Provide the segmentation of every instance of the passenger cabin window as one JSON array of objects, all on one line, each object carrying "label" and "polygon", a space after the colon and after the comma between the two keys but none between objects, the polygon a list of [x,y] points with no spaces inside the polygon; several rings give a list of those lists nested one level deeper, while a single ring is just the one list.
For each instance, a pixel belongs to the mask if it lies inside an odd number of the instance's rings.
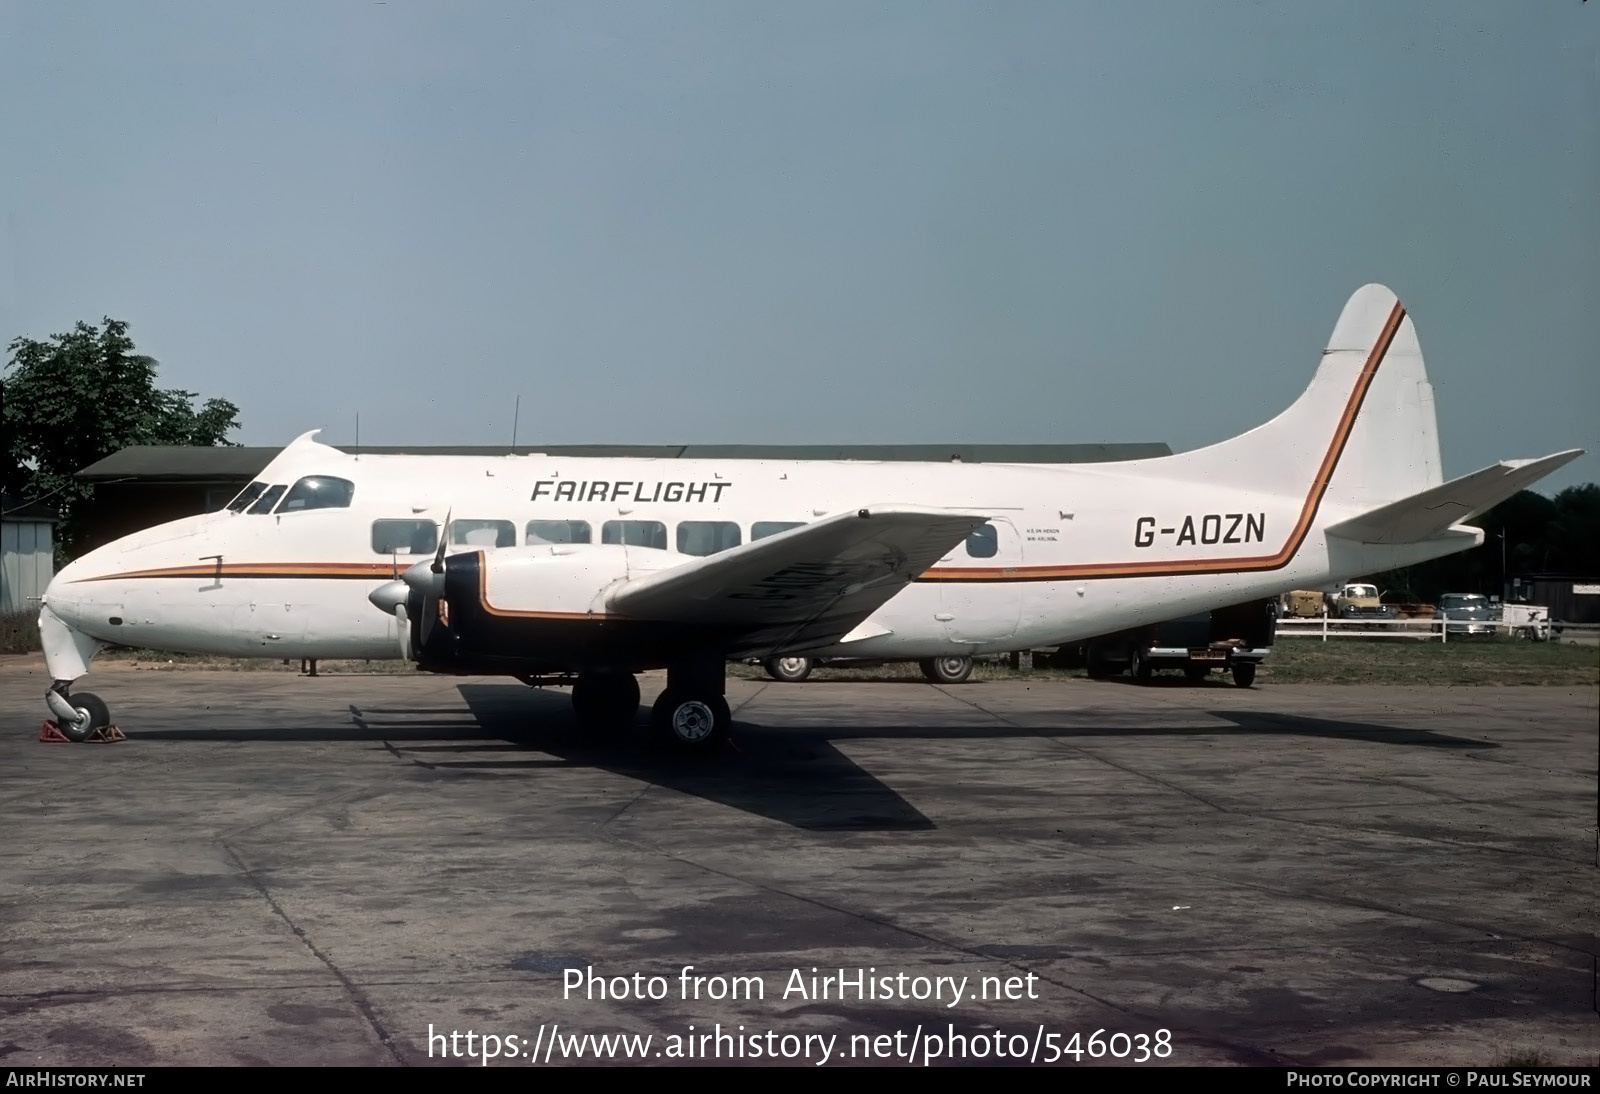
[{"label": "passenger cabin window", "polygon": [[741,541],[740,525],[732,522],[708,521],[684,521],[676,526],[676,545],[679,553],[698,556],[707,556],[739,546]]},{"label": "passenger cabin window", "polygon": [[253,515],[269,513],[287,488],[281,484],[272,486],[264,492],[254,504],[250,506],[248,512]]},{"label": "passenger cabin window", "polygon": [[969,556],[975,558],[992,558],[998,553],[998,536],[997,529],[991,524],[986,524],[970,533],[966,540],[966,550]]},{"label": "passenger cabin window", "polygon": [[516,535],[514,526],[510,521],[485,519],[463,519],[451,521],[449,537],[451,544],[487,547],[510,547],[516,545]]},{"label": "passenger cabin window", "polygon": [[592,531],[588,521],[536,520],[528,522],[525,531],[525,545],[551,544],[587,544],[592,542]]},{"label": "passenger cabin window", "polygon": [[227,504],[226,509],[231,512],[237,513],[245,510],[257,499],[266,488],[267,484],[263,482],[252,482],[234,497],[232,501]]},{"label": "passenger cabin window", "polygon": [[388,555],[398,554],[415,555],[431,555],[438,547],[438,526],[432,520],[402,519],[380,519],[372,523],[372,547],[376,553]]},{"label": "passenger cabin window", "polygon": [[769,537],[790,529],[803,526],[805,522],[764,521],[753,523],[751,537],[753,541]]},{"label": "passenger cabin window", "polygon": [[350,507],[355,485],[348,480],[329,476],[307,476],[298,480],[288,492],[278,510],[279,513],[306,510]]},{"label": "passenger cabin window", "polygon": [[666,526],[662,523],[654,521],[606,521],[602,527],[602,544],[621,544],[665,550],[667,546]]}]

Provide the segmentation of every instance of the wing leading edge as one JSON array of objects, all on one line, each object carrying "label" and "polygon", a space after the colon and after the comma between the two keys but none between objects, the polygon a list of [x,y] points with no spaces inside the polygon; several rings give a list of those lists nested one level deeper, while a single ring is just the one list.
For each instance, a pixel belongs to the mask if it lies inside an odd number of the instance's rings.
[{"label": "wing leading edge", "polygon": [[883,507],[836,515],[693,562],[623,582],[607,598],[607,612],[631,618],[704,624],[747,634],[750,647],[775,650],[810,648],[830,644],[847,634],[989,519],[985,515],[934,509]]}]

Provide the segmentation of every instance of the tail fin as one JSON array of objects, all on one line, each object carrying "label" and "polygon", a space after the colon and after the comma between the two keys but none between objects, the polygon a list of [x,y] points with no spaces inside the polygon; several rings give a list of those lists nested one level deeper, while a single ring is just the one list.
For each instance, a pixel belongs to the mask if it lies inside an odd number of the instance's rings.
[{"label": "tail fin", "polygon": [[1396,296],[1384,286],[1373,284],[1358,289],[1344,307],[1310,385],[1296,402],[1268,423],[1222,443],[1173,457],[1176,476],[1256,486],[1278,494],[1307,496],[1307,517],[1324,507],[1335,512],[1368,510],[1439,486],[1442,481],[1433,396],[1412,322]]}]

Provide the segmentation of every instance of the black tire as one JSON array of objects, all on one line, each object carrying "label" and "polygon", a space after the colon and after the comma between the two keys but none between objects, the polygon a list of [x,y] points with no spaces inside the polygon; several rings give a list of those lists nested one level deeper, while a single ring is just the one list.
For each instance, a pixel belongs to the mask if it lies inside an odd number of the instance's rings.
[{"label": "black tire", "polygon": [[640,697],[638,681],[631,673],[615,672],[598,672],[581,675],[573,690],[572,698],[574,710],[580,728],[586,732],[613,735],[623,733],[632,728],[636,720]]},{"label": "black tire", "polygon": [[951,656],[921,661],[919,666],[924,676],[931,682],[950,685],[961,683],[968,679],[972,671],[973,663],[970,657]]},{"label": "black tire", "polygon": [[725,698],[719,695],[699,695],[675,692],[668,688],[656,701],[652,708],[652,727],[658,739],[679,752],[695,753],[709,751],[727,739],[731,726],[731,713]]},{"label": "black tire", "polygon": [[1256,677],[1257,665],[1253,662],[1239,662],[1232,667],[1232,674],[1235,685],[1242,688],[1248,688],[1252,686]]},{"label": "black tire", "polygon": [[1104,678],[1113,674],[1107,665],[1100,648],[1092,644],[1086,647],[1084,655],[1086,674],[1089,678],[1094,679]]},{"label": "black tire", "polygon": [[67,700],[80,714],[79,719],[71,723],[57,722],[57,726],[61,733],[73,742],[86,741],[95,730],[107,727],[111,724],[108,705],[93,693],[83,692],[67,695]]},{"label": "black tire", "polygon": [[1184,671],[1186,677],[1190,683],[1196,684],[1203,683],[1207,678],[1209,674],[1209,670],[1206,666],[1198,665],[1186,665]]},{"label": "black tire", "polygon": [[802,682],[808,678],[814,668],[812,659],[807,657],[771,657],[762,662],[764,669],[774,680],[793,683]]},{"label": "black tire", "polygon": [[1153,670],[1147,654],[1142,648],[1136,646],[1130,651],[1129,660],[1129,674],[1136,682],[1143,683],[1151,681]]}]

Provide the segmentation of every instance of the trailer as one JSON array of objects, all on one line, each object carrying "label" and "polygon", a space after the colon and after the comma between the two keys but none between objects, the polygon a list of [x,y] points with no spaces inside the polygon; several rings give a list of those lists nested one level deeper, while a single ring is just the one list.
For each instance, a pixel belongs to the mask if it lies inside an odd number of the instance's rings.
[{"label": "trailer", "polygon": [[1214,671],[1229,673],[1238,687],[1252,687],[1258,666],[1266,658],[1274,641],[1278,608],[1276,597],[1197,614],[1099,636],[1083,644],[1083,657],[1090,677],[1104,677],[1126,672],[1140,683],[1148,682],[1156,671],[1181,670],[1191,682],[1202,682]]}]

